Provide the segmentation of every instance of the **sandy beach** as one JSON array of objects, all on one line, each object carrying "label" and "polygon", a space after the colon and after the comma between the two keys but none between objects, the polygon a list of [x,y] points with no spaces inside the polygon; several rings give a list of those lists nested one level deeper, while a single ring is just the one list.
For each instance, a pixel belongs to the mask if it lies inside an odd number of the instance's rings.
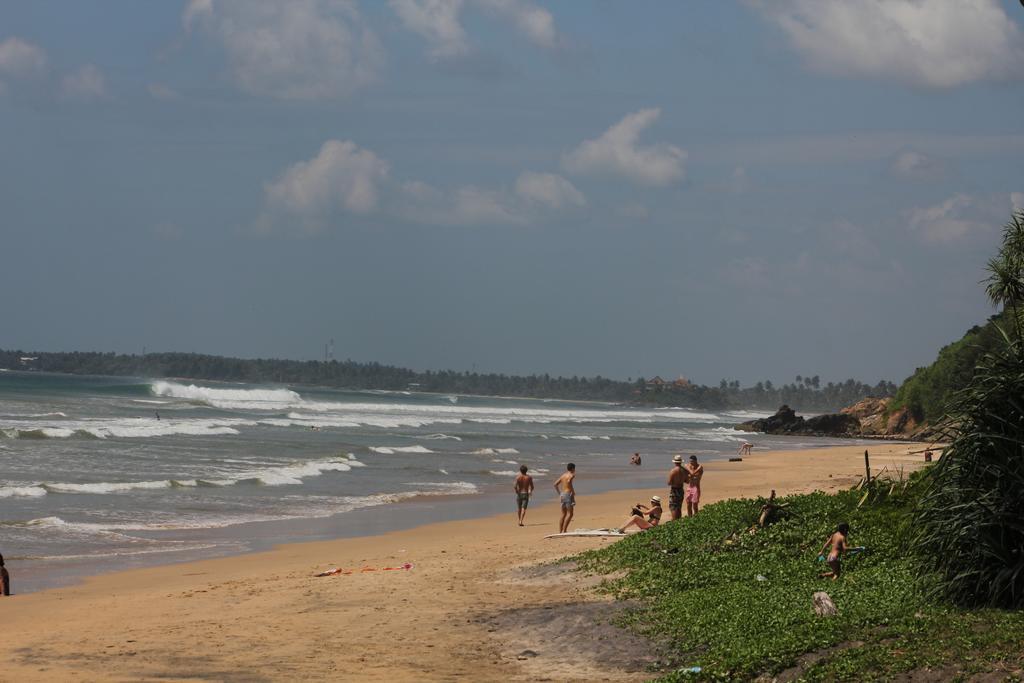
[{"label": "sandy beach", "polygon": [[[545,540],[543,536],[557,531],[558,510],[549,475],[540,482],[524,528],[517,527],[511,490],[508,513],[478,520],[437,523],[377,536],[287,545],[267,552],[97,576],[74,586],[3,599],[4,633],[0,666],[0,680],[178,681],[377,680],[646,680],[645,666],[657,656],[607,623],[610,605],[592,590],[593,580],[544,563],[615,540],[578,538]],[[864,472],[863,445],[821,449],[754,453],[740,462],[707,463],[703,504],[734,497],[835,490],[854,483]],[[628,490],[588,496],[586,470],[580,466],[575,528],[618,527],[634,504],[666,489]],[[873,471],[901,468],[908,472],[924,465],[919,444],[869,446]],[[354,573],[316,579],[315,573],[334,567],[350,568]],[[644,468],[668,471],[670,463],[645,462]],[[413,569],[382,570],[412,562]],[[12,567],[15,591],[18,585],[17,567]]]}]

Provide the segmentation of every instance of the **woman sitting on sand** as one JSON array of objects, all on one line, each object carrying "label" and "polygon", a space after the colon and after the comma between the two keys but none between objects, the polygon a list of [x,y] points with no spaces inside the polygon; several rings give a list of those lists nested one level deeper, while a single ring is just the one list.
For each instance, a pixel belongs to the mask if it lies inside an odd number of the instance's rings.
[{"label": "woman sitting on sand", "polygon": [[[651,506],[649,507],[642,504],[637,504],[630,519],[619,529],[619,533],[624,533],[626,529],[632,526],[636,526],[641,530],[645,530],[658,525],[662,514],[661,501],[660,497],[656,495],[651,498]],[[647,519],[645,520],[642,513],[646,511]]]},{"label": "woman sitting on sand", "polygon": [[841,565],[840,560],[842,553],[847,550],[848,543],[847,539],[849,531],[849,525],[845,523],[840,523],[837,527],[837,531],[832,534],[826,541],[819,553],[819,559],[823,557],[826,549],[831,545],[826,561],[832,571],[820,573],[820,578],[826,578],[830,577],[834,580],[838,578],[841,572]]}]

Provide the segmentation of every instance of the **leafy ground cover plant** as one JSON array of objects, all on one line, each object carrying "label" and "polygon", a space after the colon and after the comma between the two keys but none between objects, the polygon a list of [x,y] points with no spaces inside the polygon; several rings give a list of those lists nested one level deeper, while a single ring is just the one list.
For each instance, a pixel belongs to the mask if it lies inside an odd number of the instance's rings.
[{"label": "leafy ground cover plant", "polygon": [[[875,482],[870,497],[862,490],[843,491],[837,495],[818,493],[777,499],[787,513],[773,524],[750,532],[765,500],[732,500],[710,505],[694,518],[663,525],[577,558],[582,570],[619,575],[604,586],[619,597],[637,600],[642,606],[627,617],[630,628],[667,645],[674,656],[662,680],[745,680],[786,671],[791,676],[807,680],[870,680],[925,667],[942,667],[965,661],[982,668],[1006,665],[1020,669],[1024,640],[1024,616],[1019,612],[962,611],[934,599],[920,586],[909,542],[916,504],[922,488],[919,476],[905,483]],[[818,578],[824,567],[816,555],[824,541],[842,520],[851,525],[850,543],[867,549],[844,560],[844,574],[836,581]],[[839,608],[836,617],[816,617],[811,604],[814,591],[827,591]]]}]

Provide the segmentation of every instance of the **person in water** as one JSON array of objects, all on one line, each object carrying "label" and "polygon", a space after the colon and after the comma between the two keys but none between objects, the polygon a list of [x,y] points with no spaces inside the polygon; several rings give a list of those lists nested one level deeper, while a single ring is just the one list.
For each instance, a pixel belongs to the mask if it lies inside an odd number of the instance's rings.
[{"label": "person in water", "polygon": [[670,489],[669,494],[669,507],[671,519],[676,520],[680,518],[682,514],[682,508],[685,492],[685,486],[689,478],[689,473],[683,466],[683,459],[680,454],[676,454],[673,458],[673,467],[670,471],[667,482]]},{"label": "person in water", "polygon": [[638,466],[642,466],[642,460],[639,452],[635,452],[631,457],[630,461],[632,465]]},{"label": "person in water", "polygon": [[[661,501],[660,497],[655,495],[650,500],[651,506],[646,506],[642,504],[637,504],[633,510],[630,518],[624,525],[619,528],[619,533],[624,533],[627,528],[635,526],[641,530],[649,529],[659,524],[662,513]],[[648,517],[644,520],[644,512]]]},{"label": "person in water", "polygon": [[555,482],[554,487],[560,498],[561,515],[559,526],[559,533],[566,533],[574,514],[575,498],[574,482],[575,474],[575,467],[574,463],[568,463],[566,469],[568,470]]},{"label": "person in water", "polygon": [[527,474],[528,469],[526,465],[520,465],[520,474],[515,478],[514,489],[516,496],[518,515],[518,522],[519,526],[524,526],[525,516],[529,502],[530,497],[534,489],[534,482],[532,476]]},{"label": "person in water", "polygon": [[848,550],[848,541],[849,525],[845,523],[841,523],[837,526],[837,530],[826,540],[819,553],[819,558],[824,557],[827,548],[829,553],[825,559],[831,571],[820,573],[821,578],[831,578],[835,581],[841,573],[841,555]]},{"label": "person in water", "polygon": [[8,571],[5,566],[4,560],[2,555],[0,555],[0,592],[4,596],[10,596],[10,576]]}]

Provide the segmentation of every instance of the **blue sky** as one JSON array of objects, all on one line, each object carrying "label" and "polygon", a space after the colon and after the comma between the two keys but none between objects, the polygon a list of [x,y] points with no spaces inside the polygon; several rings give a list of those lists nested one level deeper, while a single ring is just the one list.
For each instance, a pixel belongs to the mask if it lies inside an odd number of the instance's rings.
[{"label": "blue sky", "polygon": [[316,358],[331,337],[338,357],[411,366],[525,373],[686,376],[712,384],[721,379],[789,381],[795,374],[900,380],[992,311],[977,284],[1013,206],[1024,206],[1024,7],[1008,0],[780,0],[769,2],[545,2],[494,0],[96,2],[37,2],[0,2],[0,288],[0,347],[40,350],[184,350],[232,355]]}]

